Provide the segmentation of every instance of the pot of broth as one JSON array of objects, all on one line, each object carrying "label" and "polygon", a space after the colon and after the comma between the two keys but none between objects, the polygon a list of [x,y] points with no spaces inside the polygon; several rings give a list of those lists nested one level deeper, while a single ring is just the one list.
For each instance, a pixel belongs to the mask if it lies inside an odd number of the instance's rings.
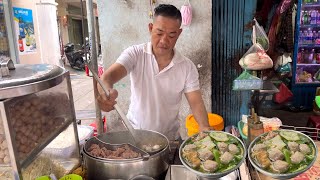
[{"label": "pot of broth", "polygon": [[[83,156],[84,166],[87,172],[87,180],[94,180],[117,179],[130,179],[144,175],[144,176],[156,179],[165,174],[169,166],[169,141],[165,136],[155,131],[143,130],[135,130],[135,140],[138,140],[137,146],[133,146],[132,139],[128,131],[112,132],[99,135],[88,140],[83,147]],[[154,153],[149,153],[143,149],[146,147],[161,147],[161,150]]]}]

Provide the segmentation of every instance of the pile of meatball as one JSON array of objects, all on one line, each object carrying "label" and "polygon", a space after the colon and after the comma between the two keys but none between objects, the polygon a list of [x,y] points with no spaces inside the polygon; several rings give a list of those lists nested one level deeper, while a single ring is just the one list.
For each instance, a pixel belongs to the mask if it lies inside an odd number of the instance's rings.
[{"label": "pile of meatball", "polygon": [[13,133],[16,144],[19,159],[25,158],[39,143],[43,143],[50,135],[64,123],[66,119],[70,118],[71,114],[70,107],[67,107],[70,105],[67,94],[62,93],[44,93],[36,95],[31,95],[21,98],[16,98],[17,100],[11,104],[9,109],[10,115],[10,122],[13,129]]}]

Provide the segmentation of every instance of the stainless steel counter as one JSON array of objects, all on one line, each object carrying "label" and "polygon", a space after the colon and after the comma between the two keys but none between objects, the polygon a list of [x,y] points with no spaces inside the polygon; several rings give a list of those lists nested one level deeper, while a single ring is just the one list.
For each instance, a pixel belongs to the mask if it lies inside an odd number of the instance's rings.
[{"label": "stainless steel counter", "polygon": [[[182,165],[171,165],[168,170],[166,175],[165,180],[201,180],[205,180],[200,177],[197,177],[197,175],[190,171]],[[218,179],[219,180],[237,180],[239,175],[238,171],[235,171],[223,177]]]}]

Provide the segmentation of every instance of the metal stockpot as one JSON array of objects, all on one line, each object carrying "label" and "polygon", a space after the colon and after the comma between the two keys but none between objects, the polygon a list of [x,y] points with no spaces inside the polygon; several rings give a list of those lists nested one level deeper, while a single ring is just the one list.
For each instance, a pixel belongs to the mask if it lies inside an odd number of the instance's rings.
[{"label": "metal stockpot", "polygon": [[[87,175],[87,180],[94,180],[117,179],[129,179],[134,178],[140,175],[148,176],[156,179],[165,174],[169,166],[169,142],[167,138],[163,135],[157,132],[145,130],[135,130],[135,137],[137,137],[140,145],[157,144],[162,144],[164,148],[161,151],[151,155],[147,158],[144,157],[136,159],[126,159],[122,160],[116,159],[103,159],[94,157],[90,155],[87,149],[96,141],[95,137],[88,140],[85,144],[83,148],[83,155],[84,165],[86,169]],[[121,131],[119,132],[112,132],[99,135],[97,138],[107,143],[114,144],[130,143],[130,135],[128,131]]]}]

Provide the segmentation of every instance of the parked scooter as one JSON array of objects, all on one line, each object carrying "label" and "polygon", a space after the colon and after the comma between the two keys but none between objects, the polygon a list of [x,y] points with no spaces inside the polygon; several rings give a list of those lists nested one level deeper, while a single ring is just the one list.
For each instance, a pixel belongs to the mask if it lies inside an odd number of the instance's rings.
[{"label": "parked scooter", "polygon": [[75,47],[76,46],[72,43],[69,43],[64,46],[64,51],[68,61],[71,67],[75,69],[83,70],[85,69],[85,65],[83,57],[84,53],[84,51],[80,48],[76,50]]}]

